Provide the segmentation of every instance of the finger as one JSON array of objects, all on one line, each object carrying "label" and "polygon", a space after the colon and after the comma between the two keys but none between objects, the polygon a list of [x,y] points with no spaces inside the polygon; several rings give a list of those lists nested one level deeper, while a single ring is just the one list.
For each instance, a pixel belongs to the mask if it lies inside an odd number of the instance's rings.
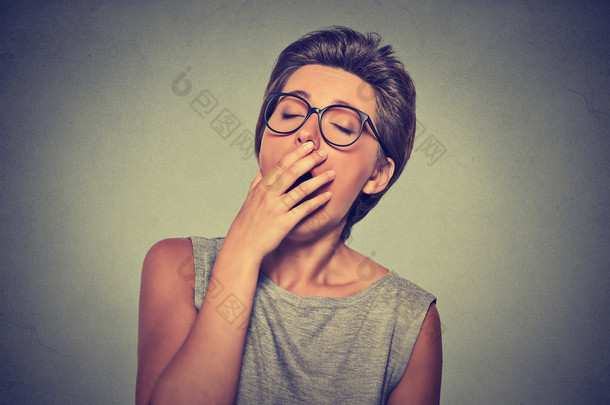
[{"label": "finger", "polygon": [[324,185],[330,182],[335,178],[335,174],[334,170],[329,170],[320,174],[315,177],[304,182],[287,193],[282,197],[282,201],[288,209],[290,209],[299,202],[306,197]]},{"label": "finger", "polygon": [[296,162],[311,153],[315,144],[311,141],[308,141],[299,147],[283,156],[279,161],[263,179],[263,184],[268,191],[278,191],[282,193],[289,187],[289,185],[284,188],[285,184],[282,174]]},{"label": "finger", "polygon": [[291,188],[299,178],[324,161],[327,157],[326,151],[320,150],[319,151],[313,152],[297,161],[283,171],[278,179],[275,183],[274,189],[282,193]]},{"label": "finger", "polygon": [[257,174],[251,183],[249,189],[250,192],[261,180],[263,177],[260,168]]},{"label": "finger", "polygon": [[316,166],[322,163],[327,157],[327,152],[323,150],[319,150],[312,153],[300,160],[296,162],[282,174],[282,180],[285,186],[286,186],[284,191],[291,188],[300,177],[309,172]]},{"label": "finger", "polygon": [[332,197],[332,193],[328,191],[317,196],[298,205],[288,212],[293,215],[288,215],[291,227],[290,229],[294,228],[298,223],[300,221],[308,215],[326,203]]}]

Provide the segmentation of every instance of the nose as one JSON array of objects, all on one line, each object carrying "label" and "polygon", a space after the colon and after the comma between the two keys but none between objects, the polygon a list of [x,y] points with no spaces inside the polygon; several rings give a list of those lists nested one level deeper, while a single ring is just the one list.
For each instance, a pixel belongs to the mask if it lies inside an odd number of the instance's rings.
[{"label": "nose", "polygon": [[308,141],[313,141],[315,149],[318,149],[321,144],[321,137],[319,125],[319,114],[313,111],[307,120],[299,129],[296,133],[296,141],[298,145],[302,144]]}]

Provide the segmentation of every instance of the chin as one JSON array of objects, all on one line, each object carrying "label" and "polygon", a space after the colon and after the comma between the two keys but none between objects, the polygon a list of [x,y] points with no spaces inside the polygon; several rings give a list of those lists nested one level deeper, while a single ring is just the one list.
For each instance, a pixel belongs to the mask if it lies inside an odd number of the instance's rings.
[{"label": "chin", "polygon": [[287,235],[285,239],[301,242],[317,241],[334,233],[333,230],[333,225],[329,214],[321,208],[315,211],[307,216],[296,225]]}]

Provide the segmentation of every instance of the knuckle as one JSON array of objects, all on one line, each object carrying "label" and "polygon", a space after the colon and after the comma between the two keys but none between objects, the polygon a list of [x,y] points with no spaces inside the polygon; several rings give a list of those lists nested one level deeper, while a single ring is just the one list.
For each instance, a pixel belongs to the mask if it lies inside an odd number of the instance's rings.
[{"label": "knuckle", "polygon": [[282,184],[281,178],[277,181],[272,183],[270,182],[264,184],[264,187],[267,191],[272,192],[279,190],[281,188]]},{"label": "knuckle", "polygon": [[264,177],[261,181],[262,184],[265,189],[272,192],[277,190],[281,188],[282,184],[282,180],[281,176],[275,176],[274,173],[270,173],[267,177]]},{"label": "knuckle", "polygon": [[297,177],[301,175],[300,174],[301,171],[299,167],[291,166],[286,171],[289,175]]},{"label": "knuckle", "polygon": [[315,209],[317,204],[316,205],[315,199],[310,199],[312,200],[305,201],[301,206],[304,213],[306,215],[310,213]]},{"label": "knuckle", "polygon": [[281,158],[276,165],[277,167],[278,168],[283,171],[288,169],[289,168],[289,164],[288,160],[286,156],[285,156]]},{"label": "knuckle", "polygon": [[295,204],[298,202],[298,198],[293,194],[291,193],[284,195],[282,199],[281,200],[284,205],[289,209]]},{"label": "knuckle", "polygon": [[303,183],[302,183],[293,190],[294,192],[295,190],[298,197],[299,198],[300,198],[310,192],[307,186]]}]

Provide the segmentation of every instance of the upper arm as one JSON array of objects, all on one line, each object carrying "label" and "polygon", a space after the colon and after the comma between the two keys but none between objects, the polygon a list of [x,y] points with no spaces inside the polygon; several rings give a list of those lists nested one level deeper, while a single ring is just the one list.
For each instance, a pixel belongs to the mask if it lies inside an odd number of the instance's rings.
[{"label": "upper arm", "polygon": [[440,317],[434,303],[430,305],[413,349],[406,369],[400,381],[388,398],[388,404],[392,405],[399,404],[428,405],[439,404],[440,400],[441,377],[442,373],[442,350]]},{"label": "upper arm", "polygon": [[193,303],[194,273],[192,246],[189,239],[166,239],[155,244],[146,255],[142,269],[139,308],[138,337],[138,365],[136,385],[136,404],[148,404],[150,395],[157,380],[185,340],[198,314]]}]

